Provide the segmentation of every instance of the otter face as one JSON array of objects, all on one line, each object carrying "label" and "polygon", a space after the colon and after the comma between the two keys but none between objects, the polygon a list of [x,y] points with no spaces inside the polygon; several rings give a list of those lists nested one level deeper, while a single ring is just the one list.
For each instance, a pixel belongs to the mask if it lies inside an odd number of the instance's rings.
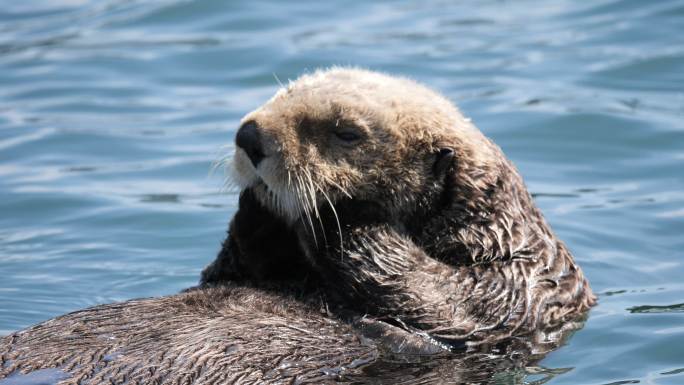
[{"label": "otter face", "polygon": [[234,157],[234,179],[241,188],[253,188],[262,203],[291,222],[299,218],[317,216],[321,204],[332,205],[343,197],[383,202],[390,211],[410,207],[421,193],[440,182],[435,165],[452,154],[442,146],[455,132],[453,125],[468,123],[447,100],[432,91],[409,80],[356,69],[331,69],[303,76],[284,89],[279,90],[267,103],[244,117],[236,137],[236,151]]}]

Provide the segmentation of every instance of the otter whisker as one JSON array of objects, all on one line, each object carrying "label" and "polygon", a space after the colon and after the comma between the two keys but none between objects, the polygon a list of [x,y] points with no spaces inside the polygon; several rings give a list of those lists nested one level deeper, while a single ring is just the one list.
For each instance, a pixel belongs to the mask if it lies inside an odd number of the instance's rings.
[{"label": "otter whisker", "polygon": [[338,229],[339,238],[340,242],[340,257],[343,258],[344,254],[344,246],[342,234],[342,230],[340,222],[339,217],[333,204],[327,193],[322,189],[320,189],[320,191],[325,198],[331,209],[335,217]]},{"label": "otter whisker", "polygon": [[318,210],[317,200],[316,195],[316,190],[311,173],[310,174],[309,170],[304,169],[304,173],[307,179],[305,184],[307,188],[315,214],[320,219],[320,214]]},{"label": "otter whisker", "polygon": [[298,192],[297,194],[300,199],[301,204],[305,213],[305,215],[312,233],[315,245],[318,247],[317,237],[316,236],[312,218],[311,215],[311,210],[310,205],[306,196],[305,195],[305,189],[304,182],[301,177],[301,175],[297,175],[298,189],[297,187]]},{"label": "otter whisker", "polygon": [[[296,184],[292,187],[294,188],[297,208],[299,214],[299,218],[303,217],[301,216],[302,210],[308,221],[311,225],[310,228],[312,228],[312,223],[309,212],[308,207],[305,203],[303,199],[302,190],[302,182],[300,177],[296,174],[295,180]],[[315,237],[314,235],[314,240],[316,240]]]},{"label": "otter whisker", "polygon": [[333,180],[327,180],[326,182],[337,188],[337,189],[347,197],[351,199],[352,197],[348,190],[343,187],[339,184]]},{"label": "otter whisker", "polygon": [[288,189],[287,193],[288,201],[288,209],[292,215],[296,212],[296,218],[302,218],[302,204],[300,196],[299,189],[297,184],[293,184],[292,177],[292,173],[287,169],[288,183],[287,182]]},{"label": "otter whisker", "polygon": [[279,78],[278,77],[276,73],[274,71],[272,74],[275,79],[281,88],[284,89],[286,88]]},{"label": "otter whisker", "polygon": [[221,166],[225,166],[225,162],[232,160],[233,151],[228,150],[232,150],[233,146],[227,145],[222,145],[219,149],[215,157],[218,158],[213,161],[210,169],[210,173],[214,174],[213,173],[217,168]]},{"label": "otter whisker", "polygon": [[292,173],[288,170],[286,171],[287,179],[287,185],[281,185],[278,184],[268,187],[271,207],[281,215],[285,217],[293,220],[302,216],[301,208],[301,204],[298,198],[299,196],[298,190],[296,185],[293,185],[293,180]]},{"label": "otter whisker", "polygon": [[[317,198],[317,192],[319,192],[325,194],[325,190],[324,189],[320,187],[320,185],[312,181],[312,184],[314,189],[314,193]],[[324,239],[326,246],[328,245],[327,241],[327,237],[324,225],[322,221],[322,217],[320,215],[319,218],[319,223],[321,227],[323,233]]]},{"label": "otter whisker", "polygon": [[322,231],[324,244],[327,246],[327,238],[324,225],[318,208],[317,197],[317,191],[323,191],[313,180],[311,173],[307,169],[305,174],[308,180],[307,185],[311,200],[311,202],[314,208],[314,212],[318,220],[320,227]]},{"label": "otter whisker", "polygon": [[235,181],[230,178],[224,178],[223,182],[220,188],[219,189],[219,193],[238,193],[242,190],[241,189],[237,184]]},{"label": "otter whisker", "polygon": [[[223,172],[223,184],[219,190],[221,193],[232,192],[239,192],[241,188],[235,179],[234,170],[232,166],[233,159],[228,152],[220,156],[216,160],[212,162],[208,175],[210,177],[214,175],[221,168]],[[227,146],[223,146],[222,151],[230,147]]]}]

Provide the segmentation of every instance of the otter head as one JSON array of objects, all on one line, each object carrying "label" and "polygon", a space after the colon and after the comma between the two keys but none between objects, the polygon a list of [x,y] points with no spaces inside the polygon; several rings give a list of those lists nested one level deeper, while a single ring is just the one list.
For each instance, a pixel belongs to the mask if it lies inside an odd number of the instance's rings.
[{"label": "otter head", "polygon": [[334,68],[305,75],[281,89],[266,103],[243,118],[236,137],[236,150],[234,158],[234,178],[241,188],[252,188],[264,205],[291,221],[317,215],[320,204],[332,205],[344,198],[381,202],[389,212],[402,215],[419,205],[421,196],[440,187],[448,170],[467,157],[469,166],[478,167],[478,162],[491,158],[486,154],[493,147],[449,101],[440,95],[410,80],[357,69]]}]

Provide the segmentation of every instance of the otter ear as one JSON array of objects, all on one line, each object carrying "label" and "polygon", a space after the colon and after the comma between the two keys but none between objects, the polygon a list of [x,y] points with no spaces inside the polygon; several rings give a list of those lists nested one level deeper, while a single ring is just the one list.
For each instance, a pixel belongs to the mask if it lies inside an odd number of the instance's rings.
[{"label": "otter ear", "polygon": [[454,149],[446,147],[440,149],[435,156],[435,161],[433,165],[433,173],[437,176],[441,176],[447,169],[451,164],[454,157]]}]

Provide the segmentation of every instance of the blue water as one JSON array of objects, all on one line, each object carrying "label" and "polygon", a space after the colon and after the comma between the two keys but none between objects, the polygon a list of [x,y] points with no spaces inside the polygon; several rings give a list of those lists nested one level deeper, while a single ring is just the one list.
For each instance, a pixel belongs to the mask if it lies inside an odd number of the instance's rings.
[{"label": "blue water", "polygon": [[[265,101],[277,88],[276,76],[283,81],[315,68],[335,64],[354,65],[406,75],[439,89],[458,104],[517,164],[551,224],[573,251],[601,299],[583,330],[538,365],[558,373],[551,384],[684,384],[684,1],[605,0],[593,1],[414,1],[369,3],[357,0],[323,2],[132,0],[3,1],[0,18],[0,335],[63,313],[99,303],[174,293],[196,283],[200,269],[214,257],[236,204],[235,192],[221,193],[222,176],[208,174],[223,145],[231,145],[239,117]],[[533,383],[539,379],[533,367],[521,381]]]}]

